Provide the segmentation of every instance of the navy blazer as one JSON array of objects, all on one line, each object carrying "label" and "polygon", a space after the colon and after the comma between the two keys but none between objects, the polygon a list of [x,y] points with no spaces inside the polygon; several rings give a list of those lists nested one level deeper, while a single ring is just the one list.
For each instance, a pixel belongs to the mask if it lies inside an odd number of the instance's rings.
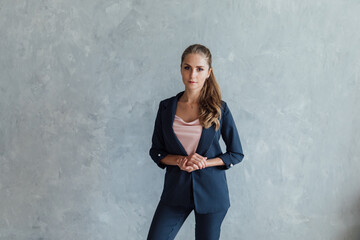
[{"label": "navy blazer", "polygon": [[[152,140],[152,144],[149,153],[154,162],[161,168],[166,168],[163,192],[161,196],[161,201],[166,204],[176,206],[184,206],[188,207],[194,204],[195,210],[199,213],[209,213],[229,209],[230,203],[228,189],[226,178],[225,170],[242,161],[244,156],[240,140],[236,126],[231,113],[225,101],[222,101],[220,123],[220,127],[216,132],[214,124],[207,129],[203,127],[196,153],[209,159],[218,157],[222,159],[225,165],[205,168],[189,173],[180,169],[178,166],[166,165],[159,161],[169,154],[187,156],[186,151],[173,130],[173,124],[177,106],[177,103],[184,90],[175,96],[165,99],[160,102],[155,122]],[[226,145],[226,152],[223,153],[219,144],[220,134]]]}]

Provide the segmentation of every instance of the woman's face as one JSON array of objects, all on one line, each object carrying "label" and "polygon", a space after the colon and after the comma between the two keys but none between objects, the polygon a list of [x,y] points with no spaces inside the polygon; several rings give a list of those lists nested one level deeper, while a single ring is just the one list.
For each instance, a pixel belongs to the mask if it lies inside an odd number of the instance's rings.
[{"label": "woman's face", "polygon": [[185,57],[181,66],[181,71],[182,79],[186,89],[197,90],[195,89],[201,90],[207,78],[210,76],[211,70],[206,60],[202,55],[198,54],[187,54]]}]

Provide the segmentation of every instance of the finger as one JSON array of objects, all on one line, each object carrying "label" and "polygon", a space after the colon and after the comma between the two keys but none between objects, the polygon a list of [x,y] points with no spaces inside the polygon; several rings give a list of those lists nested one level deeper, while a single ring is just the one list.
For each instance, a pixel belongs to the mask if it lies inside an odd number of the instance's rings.
[{"label": "finger", "polygon": [[202,156],[198,154],[194,154],[192,157],[192,159],[201,159],[202,157]]},{"label": "finger", "polygon": [[200,167],[198,165],[194,164],[191,166],[196,170],[200,169]]},{"label": "finger", "polygon": [[200,163],[201,162],[195,159],[189,159],[187,162],[187,166],[191,166],[195,164],[196,165],[200,168],[202,168],[202,164]]},{"label": "finger", "polygon": [[198,154],[195,154],[190,158],[195,159],[199,161],[204,159],[204,157],[202,157],[202,156]]},{"label": "finger", "polygon": [[187,159],[183,159],[181,160],[179,165],[181,169],[184,169],[186,167]]},{"label": "finger", "polygon": [[196,159],[196,164],[201,168],[205,168],[206,166],[205,160],[201,157],[200,157]]},{"label": "finger", "polygon": [[186,165],[188,164],[182,166],[182,170],[189,172],[191,172],[195,170],[192,165]]},{"label": "finger", "polygon": [[180,166],[182,164],[183,158],[179,158],[177,161],[177,165]]},{"label": "finger", "polygon": [[194,159],[190,159],[187,163],[188,166],[191,166],[196,165],[197,167],[197,169],[201,169],[202,167],[202,166],[201,162],[198,161]]},{"label": "finger", "polygon": [[205,168],[206,166],[206,160],[202,157],[201,157],[197,159],[197,166],[198,164],[201,168]]},{"label": "finger", "polygon": [[205,169],[207,166],[207,157],[203,157],[202,161],[203,159],[202,163],[203,161],[204,167]]},{"label": "finger", "polygon": [[194,171],[194,168],[190,167],[192,166],[187,166],[185,170],[190,173],[190,172]]},{"label": "finger", "polygon": [[203,159],[199,159],[198,161],[197,159],[197,164],[201,169],[206,167],[206,164],[204,160]]},{"label": "finger", "polygon": [[206,161],[207,157],[202,157],[201,155],[197,155],[199,156],[196,156],[196,159],[199,161]]},{"label": "finger", "polygon": [[181,165],[182,165],[182,166],[184,169],[187,165],[187,159],[184,159]]},{"label": "finger", "polygon": [[202,168],[206,168],[206,164],[204,160],[202,160],[201,163]]},{"label": "finger", "polygon": [[190,172],[188,171],[192,169],[188,166],[181,166],[181,168],[180,169],[184,171],[188,172]]},{"label": "finger", "polygon": [[207,165],[207,157],[204,157],[203,160],[204,166],[206,169]]},{"label": "finger", "polygon": [[205,157],[197,153],[194,154],[196,154],[195,157],[198,157],[196,158],[205,160],[208,158],[206,157]]},{"label": "finger", "polygon": [[197,164],[201,170],[202,169],[205,167],[203,162],[202,161],[198,161]]}]

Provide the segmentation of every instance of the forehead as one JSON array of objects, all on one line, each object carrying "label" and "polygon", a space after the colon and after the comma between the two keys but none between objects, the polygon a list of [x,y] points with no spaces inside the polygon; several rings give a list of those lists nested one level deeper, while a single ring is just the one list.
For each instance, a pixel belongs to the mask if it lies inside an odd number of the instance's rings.
[{"label": "forehead", "polygon": [[202,54],[190,53],[192,54],[187,54],[184,59],[183,64],[187,64],[193,66],[208,66],[208,64],[206,59]]}]

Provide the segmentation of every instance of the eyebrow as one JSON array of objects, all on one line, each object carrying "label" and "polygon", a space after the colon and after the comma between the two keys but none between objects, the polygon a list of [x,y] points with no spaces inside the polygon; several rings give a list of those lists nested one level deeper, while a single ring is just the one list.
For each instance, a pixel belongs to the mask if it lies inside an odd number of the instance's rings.
[{"label": "eyebrow", "polygon": [[[192,66],[190,64],[186,63],[183,64],[185,65]],[[204,68],[206,66],[195,66],[198,67],[203,67]]]}]

